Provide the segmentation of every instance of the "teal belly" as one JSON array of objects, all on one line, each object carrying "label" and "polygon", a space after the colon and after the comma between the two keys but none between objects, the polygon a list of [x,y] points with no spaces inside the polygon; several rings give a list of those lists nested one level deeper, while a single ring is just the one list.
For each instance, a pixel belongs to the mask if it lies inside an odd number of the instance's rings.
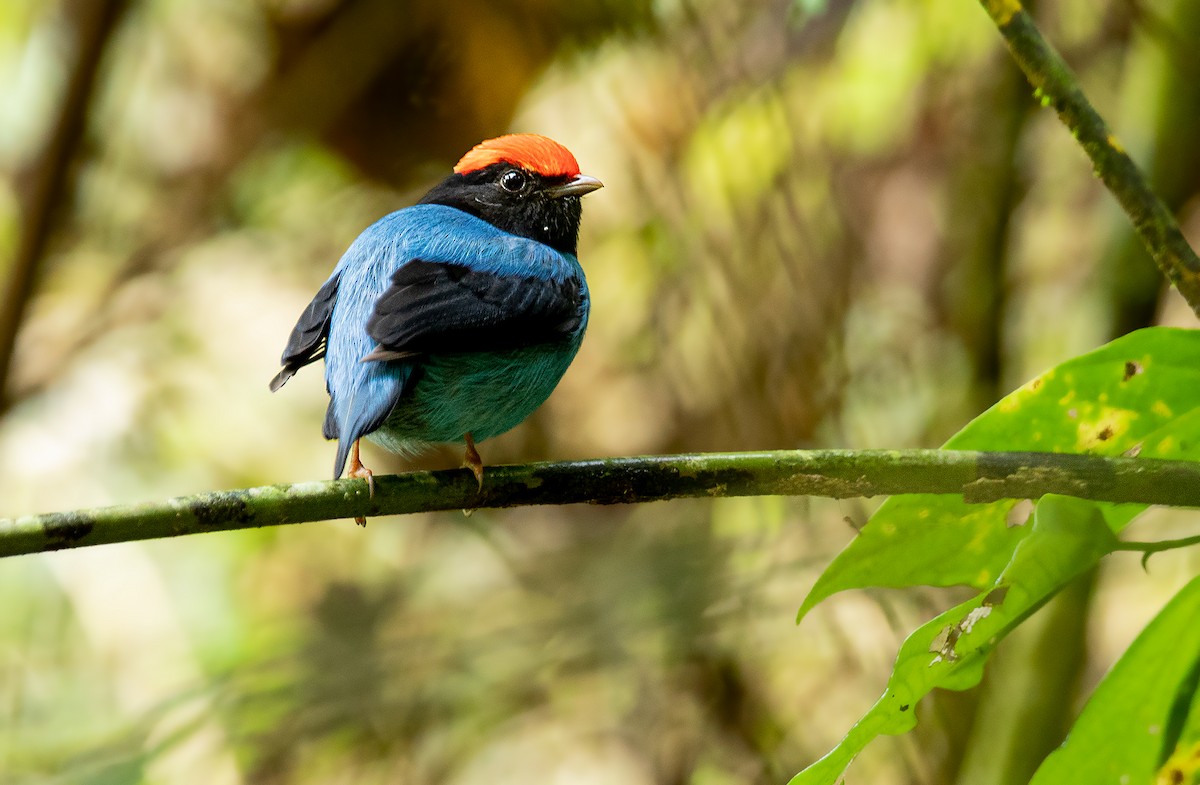
[{"label": "teal belly", "polygon": [[468,432],[478,442],[509,431],[525,419],[549,397],[574,357],[578,347],[576,343],[549,345],[495,353],[433,355],[423,359],[414,373],[414,380],[382,427],[366,437],[392,452],[411,454],[431,443],[461,443]]}]

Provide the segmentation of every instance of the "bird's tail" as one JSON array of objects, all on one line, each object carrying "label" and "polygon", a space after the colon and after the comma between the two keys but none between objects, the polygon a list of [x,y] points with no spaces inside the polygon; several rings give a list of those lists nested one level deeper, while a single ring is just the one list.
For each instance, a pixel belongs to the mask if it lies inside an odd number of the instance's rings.
[{"label": "bird's tail", "polygon": [[358,375],[350,384],[341,386],[349,389],[347,394],[338,393],[331,396],[330,408],[327,413],[325,431],[326,436],[336,435],[339,440],[334,465],[334,480],[342,475],[352,446],[358,439],[380,428],[391,414],[404,390],[411,369],[407,367],[373,366],[356,364]]},{"label": "bird's tail", "polygon": [[351,448],[357,439],[351,439],[343,438],[339,440],[334,463],[333,479],[340,478],[345,468],[345,465]]}]

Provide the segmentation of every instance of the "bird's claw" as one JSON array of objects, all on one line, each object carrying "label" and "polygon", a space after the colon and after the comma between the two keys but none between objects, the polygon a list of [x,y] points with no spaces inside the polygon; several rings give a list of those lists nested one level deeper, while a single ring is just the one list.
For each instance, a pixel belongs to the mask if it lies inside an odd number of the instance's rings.
[{"label": "bird's claw", "polygon": [[[373,498],[375,494],[375,483],[373,473],[370,469],[360,464],[359,466],[351,469],[348,473],[348,477],[359,479],[365,479],[368,486],[369,498]],[[366,527],[366,519],[362,516],[355,516],[354,521],[360,526]]]},{"label": "bird's claw", "polygon": [[464,438],[466,446],[463,466],[469,469],[476,478],[479,492],[482,492],[483,486],[484,466],[481,458],[476,448],[471,434],[467,433]]},{"label": "bird's claw", "polygon": [[[350,467],[347,473],[348,478],[365,479],[367,482],[369,494],[369,498],[373,498],[375,494],[375,483],[373,472],[360,461],[359,444],[356,440],[352,449]],[[359,525],[365,527],[366,523],[365,517],[361,516],[355,516],[354,521]]]},{"label": "bird's claw", "polygon": [[368,485],[369,497],[373,498],[375,494],[375,482],[373,472],[366,467],[360,464],[357,468],[352,469],[348,474],[349,477],[359,479],[365,479]]},{"label": "bird's claw", "polygon": [[[482,493],[483,487],[483,479],[484,469],[482,460],[476,448],[471,433],[464,434],[464,440],[466,445],[463,466],[471,471],[477,481],[477,494]],[[463,508],[464,516],[469,517],[475,508]]]},{"label": "bird's claw", "polygon": [[483,485],[483,469],[482,465],[468,464],[465,466],[470,470],[477,480],[477,491],[482,493]]}]

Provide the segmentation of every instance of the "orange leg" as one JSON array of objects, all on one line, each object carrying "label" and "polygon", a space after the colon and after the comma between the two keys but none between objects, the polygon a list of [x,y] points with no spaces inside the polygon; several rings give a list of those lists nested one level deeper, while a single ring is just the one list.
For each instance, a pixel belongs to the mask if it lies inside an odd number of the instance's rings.
[{"label": "orange leg", "polygon": [[483,485],[483,477],[484,469],[482,460],[475,446],[472,435],[468,432],[464,436],[466,446],[463,466],[467,468],[473,473],[477,480],[479,490],[482,491]]},{"label": "orange leg", "polygon": [[[356,440],[352,446],[349,469],[347,473],[347,477],[366,479],[369,491],[369,496],[373,498],[375,491],[375,483],[372,471],[363,465],[360,459],[360,440]],[[356,516],[355,521],[358,525],[366,527],[366,519],[360,516]]]}]

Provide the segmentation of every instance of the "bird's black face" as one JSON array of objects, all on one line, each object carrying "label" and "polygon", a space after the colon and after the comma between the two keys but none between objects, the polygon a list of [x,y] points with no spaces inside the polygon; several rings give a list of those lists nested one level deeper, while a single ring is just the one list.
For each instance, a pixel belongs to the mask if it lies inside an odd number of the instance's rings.
[{"label": "bird's black face", "polygon": [[457,208],[483,219],[504,231],[541,242],[559,251],[575,254],[581,218],[581,195],[601,186],[598,181],[587,177],[545,177],[508,163],[501,162],[464,174],[453,174],[432,189],[420,200],[420,204],[439,204]]}]

